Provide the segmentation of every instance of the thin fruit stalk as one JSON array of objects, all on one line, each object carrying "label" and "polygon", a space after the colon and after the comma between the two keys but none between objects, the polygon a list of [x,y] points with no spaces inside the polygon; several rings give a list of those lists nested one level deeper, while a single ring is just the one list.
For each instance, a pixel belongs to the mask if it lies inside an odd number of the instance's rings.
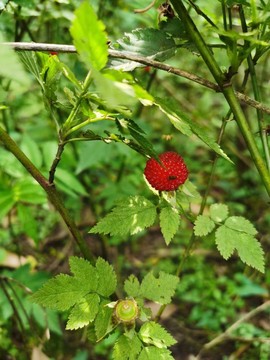
[{"label": "thin fruit stalk", "polygon": [[231,84],[227,80],[225,74],[223,74],[216,61],[187,11],[181,0],[170,0],[176,12],[185,25],[186,29],[201,55],[224,95],[232,111],[249,150],[254,163],[257,168],[266,189],[270,197],[270,175],[260,153],[254,138],[241,107],[237,99]]}]

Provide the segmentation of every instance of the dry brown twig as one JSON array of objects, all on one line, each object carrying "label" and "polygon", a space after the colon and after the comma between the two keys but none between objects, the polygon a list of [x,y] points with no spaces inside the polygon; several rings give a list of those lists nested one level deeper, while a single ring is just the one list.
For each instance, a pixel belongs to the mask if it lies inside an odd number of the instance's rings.
[{"label": "dry brown twig", "polygon": [[[152,59],[148,57],[144,57],[131,54],[124,53],[120,51],[114,50],[109,49],[109,56],[113,58],[123,59],[132,61],[137,62],[144,65],[153,67],[160,70],[165,71],[184,78],[199,84],[205,87],[213,90],[217,92],[221,91],[218,85],[208,80],[196,75],[186,71],[171,66]],[[76,48],[72,45],[50,44],[39,43],[15,42],[8,42],[0,43],[0,45],[5,45],[10,46],[16,50],[21,51],[44,51],[48,52],[69,53],[76,53]],[[270,114],[270,108],[263,104],[257,101],[242,93],[235,91],[236,96],[240,102],[260,110],[265,113]]]}]

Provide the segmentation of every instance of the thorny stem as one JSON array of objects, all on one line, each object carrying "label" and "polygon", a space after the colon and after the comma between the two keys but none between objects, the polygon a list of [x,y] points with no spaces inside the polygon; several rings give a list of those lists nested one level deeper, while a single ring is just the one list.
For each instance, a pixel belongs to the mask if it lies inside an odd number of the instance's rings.
[{"label": "thorny stem", "polygon": [[262,158],[250,128],[237,98],[231,84],[219,67],[212,53],[205,42],[193,21],[183,4],[182,0],[171,0],[172,5],[183,23],[192,40],[193,40],[205,63],[216,81],[233,113],[235,119],[244,138],[254,163],[260,175],[262,181],[269,196],[270,196],[270,175],[266,166]]},{"label": "thorny stem", "polygon": [[[134,61],[140,63],[144,65],[151,66],[157,69],[171,73],[178,76],[182,77],[206,87],[213,90],[217,92],[221,91],[220,87],[216,84],[210,81],[191,73],[151,59],[147,57],[139,56],[131,54],[124,54],[120,51],[112,50],[109,49],[109,57],[124,59]],[[0,43],[2,45],[12,46],[15,50],[22,51],[53,51],[67,53],[76,53],[75,47],[71,45],[47,44],[39,43],[13,42],[8,43]],[[270,115],[270,108],[251,98],[246,95],[239,92],[235,91],[235,94],[239,101],[262,111]]]},{"label": "thorny stem", "polygon": [[49,199],[61,216],[85,258],[91,261],[93,260],[93,255],[92,255],[88,246],[65,206],[60,195],[53,184],[50,184],[49,182],[29,159],[2,127],[0,127],[0,140],[4,145],[21,163],[24,167],[41,186],[47,194]]}]

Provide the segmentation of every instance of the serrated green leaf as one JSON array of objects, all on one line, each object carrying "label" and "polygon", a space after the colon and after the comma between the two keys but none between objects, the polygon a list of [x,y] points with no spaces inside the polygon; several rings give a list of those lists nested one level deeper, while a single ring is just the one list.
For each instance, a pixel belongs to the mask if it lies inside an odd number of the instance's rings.
[{"label": "serrated green leaf", "polygon": [[144,343],[153,345],[159,348],[165,348],[173,345],[177,342],[176,341],[161,325],[153,321],[148,322],[144,323],[140,329],[139,334],[140,337]]},{"label": "serrated green leaf", "polygon": [[225,222],[225,224],[228,228],[252,235],[256,235],[257,233],[257,231],[253,225],[250,221],[243,217],[237,216],[230,216]]},{"label": "serrated green leaf", "polygon": [[142,347],[142,344],[137,335],[136,335],[131,338],[124,334],[119,337],[113,348],[113,360],[137,360],[138,356],[138,355],[141,351]]},{"label": "serrated green leaf", "polygon": [[178,230],[180,223],[180,217],[178,212],[177,209],[167,206],[169,207],[164,207],[161,209],[159,217],[160,217],[160,223],[161,231],[165,240],[166,244],[169,245],[169,244]]},{"label": "serrated green leaf", "polygon": [[124,289],[128,296],[135,298],[140,295],[140,284],[138,279],[133,274],[131,275],[130,275],[128,279],[125,280],[124,285]]},{"label": "serrated green leaf", "polygon": [[216,222],[220,222],[224,221],[227,218],[229,210],[228,211],[228,206],[224,204],[212,204],[210,207],[210,217]]},{"label": "serrated green leaf", "polygon": [[96,268],[97,274],[99,278],[97,292],[100,296],[108,297],[115,292],[117,281],[115,272],[112,266],[107,262],[103,259],[99,257],[97,260],[96,264]]},{"label": "serrated green leaf", "polygon": [[253,235],[229,228],[225,225],[221,225],[217,230],[215,235],[216,237],[216,242],[218,249],[223,257],[227,260],[231,256],[235,249],[236,249],[241,260],[248,265],[254,268],[263,273],[264,271],[264,253],[259,242],[257,240]]},{"label": "serrated green leaf", "polygon": [[93,68],[99,71],[106,65],[108,57],[107,37],[105,33],[105,27],[103,23],[98,19],[93,9],[88,1],[84,1],[75,12],[75,18],[73,22],[70,30],[73,40],[75,46],[82,59],[85,63],[87,67]]},{"label": "serrated green leaf", "polygon": [[264,273],[265,269],[264,268],[265,261],[264,260],[264,253],[259,241],[250,234],[243,233],[239,233],[235,246],[238,252],[240,259],[249,266],[256,269],[261,272]]},{"label": "serrated green leaf", "polygon": [[75,330],[79,328],[86,326],[91,322],[93,322],[96,316],[99,309],[99,305],[100,299],[98,295],[96,294],[88,294],[78,303],[73,307],[69,315],[66,327],[67,330]]},{"label": "serrated green leaf", "polygon": [[165,273],[161,271],[157,279],[152,272],[148,273],[143,279],[141,284],[140,295],[148,299],[161,304],[167,304],[171,302],[171,299],[175,292],[179,279],[177,276],[172,275]]},{"label": "serrated green leaf", "polygon": [[148,347],[144,347],[138,358],[138,360],[173,360],[175,359],[171,356],[171,352],[167,349],[160,349],[156,347],[152,346],[146,346]]},{"label": "serrated green leaf", "polygon": [[97,340],[98,341],[99,341],[109,333],[112,331],[115,326],[113,323],[112,319],[113,309],[106,306],[109,302],[108,301],[104,301],[100,304],[98,313],[95,320],[95,332]]},{"label": "serrated green leaf", "polygon": [[119,202],[117,206],[111,212],[101,220],[90,231],[90,233],[99,233],[123,236],[129,234],[135,234],[147,227],[151,226],[154,222],[156,217],[156,209],[155,205],[145,198],[141,196],[133,196],[135,197],[130,197],[124,201]]},{"label": "serrated green leaf", "polygon": [[235,249],[235,243],[239,234],[237,231],[230,229],[224,225],[222,225],[216,230],[215,235],[215,239],[217,246],[218,250],[223,258],[226,260],[232,255]]},{"label": "serrated green leaf", "polygon": [[179,109],[179,104],[175,104],[172,100],[168,101],[163,101],[165,100],[155,97],[155,105],[158,106],[161,111],[166,114],[169,119],[174,126],[181,132],[185,135],[190,136],[194,134],[209,147],[219,155],[231,162],[233,162],[229,158],[215,141],[215,140],[210,137],[206,129],[205,129],[197,123],[195,123],[191,118],[190,120],[189,116]]},{"label": "serrated green leaf", "polygon": [[70,271],[74,274],[74,275],[80,283],[86,284],[87,288],[91,291],[97,291],[99,281],[98,274],[95,268],[91,265],[89,261],[83,258],[75,257],[77,256],[73,256],[69,258]]},{"label": "serrated green leaf", "polygon": [[194,230],[194,234],[197,236],[205,236],[210,233],[212,232],[215,227],[215,223],[214,222],[209,216],[203,215],[199,215],[196,220],[195,223]]},{"label": "serrated green leaf", "polygon": [[[144,29],[137,29],[132,31],[132,33],[126,33],[122,39],[117,40],[117,44],[113,44],[113,48],[120,52],[124,54],[139,56],[150,57],[155,60],[162,61],[174,56],[176,49],[176,45],[173,39],[170,35],[164,31],[150,28]],[[120,70],[127,71],[132,71],[137,67],[146,66],[141,64],[134,61],[128,60],[112,59],[109,64],[110,67]]]},{"label": "serrated green leaf", "polygon": [[55,310],[64,311],[68,309],[74,305],[82,299],[89,291],[88,287],[84,286],[74,277],[64,274],[60,274],[54,278],[49,280],[35,293],[30,297],[32,301],[38,304]]}]

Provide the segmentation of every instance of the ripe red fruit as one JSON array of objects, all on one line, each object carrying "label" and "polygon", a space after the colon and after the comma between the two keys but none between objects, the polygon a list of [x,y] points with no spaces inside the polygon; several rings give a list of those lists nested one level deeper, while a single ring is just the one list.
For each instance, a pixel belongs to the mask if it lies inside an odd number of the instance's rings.
[{"label": "ripe red fruit", "polygon": [[169,152],[162,153],[159,157],[161,163],[154,159],[155,158],[150,158],[147,162],[145,167],[144,174],[147,180],[154,189],[161,191],[172,191],[178,189],[179,186],[185,182],[188,176],[188,170],[181,156],[175,152]]}]

